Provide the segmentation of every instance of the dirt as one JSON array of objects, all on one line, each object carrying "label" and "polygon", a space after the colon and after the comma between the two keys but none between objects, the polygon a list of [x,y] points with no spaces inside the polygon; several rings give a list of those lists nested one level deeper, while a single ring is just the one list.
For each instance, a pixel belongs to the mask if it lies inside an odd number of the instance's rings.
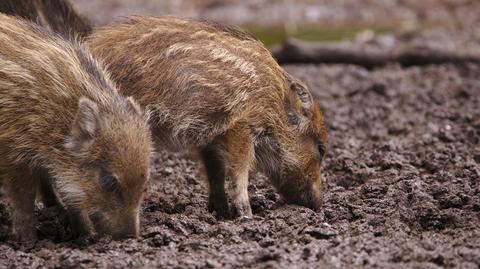
[{"label": "dirt", "polygon": [[[480,268],[480,65],[441,65],[404,68],[394,65],[372,70],[346,65],[289,65],[286,69],[306,82],[323,106],[331,144],[324,164],[325,202],[319,213],[303,207],[286,205],[265,177],[252,172],[249,190],[254,217],[250,219],[220,220],[207,211],[206,188],[194,162],[185,155],[164,152],[156,154],[149,187],[143,205],[141,238],[120,241],[104,238],[88,246],[82,246],[66,240],[68,236],[57,209],[37,208],[39,241],[35,244],[20,245],[7,240],[10,211],[5,201],[0,202],[0,268],[153,268],[368,268]],[[430,41],[443,46],[464,49],[472,47],[478,51],[480,36],[477,25],[476,1],[458,1],[442,0],[436,7],[433,1],[393,1],[344,1],[332,12],[355,11],[351,3],[364,7],[356,18],[361,21],[376,18],[376,9],[368,6],[380,3],[397,18],[411,18],[415,21],[428,18],[426,24],[435,22],[437,17],[453,22],[454,28],[443,28],[414,35],[421,43]],[[125,6],[122,1],[78,1],[77,5],[99,24],[111,22],[115,16],[125,13],[162,13],[145,4]],[[210,0],[211,13],[188,13],[198,10],[197,6],[181,12],[185,16],[216,18],[214,14],[228,14],[227,5],[216,5],[217,0]],[[407,6],[420,6],[410,16]]]},{"label": "dirt", "polygon": [[307,82],[323,105],[330,135],[329,153],[324,165],[325,202],[319,213],[303,207],[286,205],[263,175],[252,174],[249,190],[254,218],[220,221],[207,211],[205,187],[194,162],[182,154],[160,153],[155,158],[150,187],[143,206],[141,238],[115,242],[106,238],[86,247],[63,241],[67,235],[54,210],[38,209],[39,220],[38,233],[41,240],[32,247],[5,241],[9,215],[3,203],[0,208],[0,267],[15,268],[22,267],[91,268],[134,267],[229,268],[234,267],[257,268],[303,268],[307,267],[346,268],[370,267],[390,268],[480,268],[480,65],[459,66],[443,65],[403,69],[395,65],[370,71],[356,66],[330,66],[298,65],[285,68]]}]

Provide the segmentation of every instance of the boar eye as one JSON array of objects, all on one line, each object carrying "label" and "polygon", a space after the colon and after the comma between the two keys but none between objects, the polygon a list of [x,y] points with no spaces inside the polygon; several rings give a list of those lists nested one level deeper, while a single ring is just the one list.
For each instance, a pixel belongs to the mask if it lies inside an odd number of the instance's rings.
[{"label": "boar eye", "polygon": [[291,125],[295,126],[299,125],[300,121],[300,120],[296,114],[292,112],[288,112],[287,115],[287,117]]},{"label": "boar eye", "polygon": [[107,170],[103,170],[101,171],[100,180],[100,184],[103,192],[110,192],[117,193],[120,197],[121,191],[118,182],[118,178],[110,172],[106,171]]},{"label": "boar eye", "polygon": [[326,150],[324,144],[320,141],[319,141],[315,144],[317,144],[317,151],[319,155],[319,158],[320,160],[323,159]]}]

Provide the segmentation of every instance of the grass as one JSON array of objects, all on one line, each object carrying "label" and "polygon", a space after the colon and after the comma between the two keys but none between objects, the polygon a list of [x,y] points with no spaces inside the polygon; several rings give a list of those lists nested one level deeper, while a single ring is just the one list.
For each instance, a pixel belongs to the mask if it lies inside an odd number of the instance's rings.
[{"label": "grass", "polygon": [[288,35],[286,31],[282,28],[263,28],[255,26],[250,27],[248,26],[243,28],[251,33],[264,43],[268,47],[281,43],[287,36],[289,36],[303,40],[310,41],[321,41],[325,42],[330,41],[339,41],[353,38],[360,32],[368,29],[380,34],[388,32],[392,30],[387,28],[379,28],[375,29],[369,28],[341,27],[310,26],[300,29],[294,33]]}]

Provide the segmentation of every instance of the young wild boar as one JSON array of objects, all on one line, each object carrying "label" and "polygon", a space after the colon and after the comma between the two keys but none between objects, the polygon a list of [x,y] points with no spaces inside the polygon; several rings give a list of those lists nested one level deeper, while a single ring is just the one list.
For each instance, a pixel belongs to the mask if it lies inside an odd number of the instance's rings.
[{"label": "young wild boar", "polygon": [[197,151],[206,169],[209,185],[209,207],[222,216],[228,216],[230,211],[224,185],[226,178],[231,182],[231,199],[237,214],[243,216],[252,216],[247,190],[249,173],[255,165],[268,176],[287,201],[315,209],[320,206],[322,199],[320,169],[327,142],[321,110],[305,85],[288,74],[280,67],[263,44],[242,31],[212,23],[173,18],[136,17],[125,23],[100,29],[87,38],[86,42],[96,57],[106,63],[110,72],[124,94],[133,96],[142,105],[152,109],[151,123],[154,138],[160,146],[191,149]]},{"label": "young wild boar", "polygon": [[60,0],[0,0],[0,12],[4,13],[8,15],[18,16],[39,24],[65,37],[84,37],[91,33],[92,29],[89,21],[76,13],[73,7],[68,1]]},{"label": "young wild boar", "polygon": [[117,238],[137,235],[139,228],[139,211],[142,195],[149,173],[149,154],[151,150],[151,139],[146,115],[132,99],[120,96],[104,72],[88,53],[75,43],[68,42],[38,26],[0,14],[0,175],[1,183],[11,198],[13,207],[12,232],[13,237],[23,241],[35,238],[34,203],[36,190],[40,182],[47,179],[70,216],[76,232],[80,235],[89,235],[95,231],[110,234]]},{"label": "young wild boar", "polygon": [[[137,98],[141,104],[152,108],[154,112],[151,122],[157,143],[161,146],[188,148],[198,153],[205,166],[209,184],[209,207],[222,216],[228,216],[230,212],[224,187],[225,178],[233,182],[231,197],[238,215],[251,216],[247,190],[248,173],[255,165],[269,176],[274,184],[289,202],[316,208],[321,204],[320,165],[325,154],[326,134],[319,105],[313,100],[306,86],[289,75],[278,65],[264,46],[249,35],[238,30],[212,23],[170,18],[142,18],[138,17],[125,23],[105,28],[92,35],[87,43],[96,55],[107,64],[122,92]],[[48,17],[59,17],[68,22],[70,16],[77,17],[71,8],[52,16],[49,12]],[[65,0],[50,0],[58,5],[68,5]],[[71,32],[78,31],[76,25],[70,25]],[[25,17],[18,6],[17,14]]]}]

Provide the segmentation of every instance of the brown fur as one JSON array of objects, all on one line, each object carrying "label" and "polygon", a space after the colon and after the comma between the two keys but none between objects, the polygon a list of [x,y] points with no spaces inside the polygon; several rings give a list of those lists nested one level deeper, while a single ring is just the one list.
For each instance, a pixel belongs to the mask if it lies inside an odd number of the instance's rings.
[{"label": "brown fur", "polygon": [[306,86],[289,75],[279,66],[265,47],[249,35],[232,27],[225,27],[218,24],[174,18],[135,17],[128,22],[100,29],[86,40],[93,54],[105,63],[123,93],[134,96],[142,105],[153,110],[152,125],[154,137],[159,145],[174,148],[188,148],[199,152],[207,171],[210,189],[210,207],[222,215],[229,215],[226,193],[224,189],[225,178],[231,181],[231,197],[238,214],[246,216],[252,215],[247,194],[248,174],[255,164],[270,177],[273,183],[288,201],[317,209],[321,202],[321,190],[320,169],[327,141],[322,115],[318,104],[314,102]]},{"label": "brown fur", "polygon": [[66,37],[84,37],[88,35],[93,31],[90,22],[84,17],[77,14],[71,4],[67,1],[61,0],[0,0],[0,12],[4,13],[8,15],[18,16],[43,26]]},{"label": "brown fur", "polygon": [[[250,35],[233,27],[206,21],[201,22],[174,18],[145,18],[137,17],[125,23],[105,28],[95,33],[87,43],[96,55],[106,63],[123,92],[133,96],[144,106],[152,107],[155,113],[152,119],[154,136],[158,144],[172,148],[189,148],[199,153],[207,172],[210,190],[210,207],[222,215],[229,215],[227,196],[224,187],[225,179],[230,179],[232,187],[231,197],[240,215],[251,215],[247,192],[248,174],[255,164],[270,177],[273,183],[288,201],[317,209],[321,201],[320,165],[324,155],[327,141],[321,112],[318,104],[314,102],[306,86],[289,75],[278,65],[264,46]],[[58,13],[56,17],[68,17],[69,13]],[[63,0],[50,0],[54,2],[66,2]]]},{"label": "brown fur", "polygon": [[0,157],[0,178],[14,205],[13,224],[13,236],[23,240],[34,239],[34,203],[36,190],[40,183],[47,180],[77,226],[76,232],[87,235],[95,231],[108,233],[118,237],[138,235],[139,208],[142,194],[148,175],[151,140],[146,116],[133,99],[120,96],[107,76],[90,55],[74,42],[69,42],[35,25],[0,14]]}]

